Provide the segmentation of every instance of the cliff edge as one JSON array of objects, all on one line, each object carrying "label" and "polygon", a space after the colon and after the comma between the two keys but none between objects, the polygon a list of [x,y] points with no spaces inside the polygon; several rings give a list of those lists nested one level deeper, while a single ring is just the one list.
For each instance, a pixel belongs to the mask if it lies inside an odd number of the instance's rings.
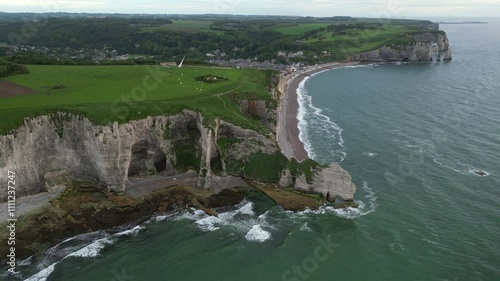
[{"label": "cliff edge", "polygon": [[[200,113],[185,110],[180,113],[168,116],[157,116],[122,124],[115,123],[105,126],[94,125],[88,118],[67,113],[45,115],[25,120],[24,125],[8,135],[0,136],[0,174],[7,174],[8,170],[17,174],[16,193],[18,197],[45,192],[58,192],[70,187],[97,189],[105,191],[125,192],[130,177],[146,177],[154,175],[171,176],[191,170],[198,172],[198,187],[207,188],[212,185],[211,181],[212,175],[233,175],[254,180],[291,187],[304,192],[319,194],[328,199],[332,200],[337,196],[350,201],[353,197],[355,188],[348,173],[338,166],[323,167],[311,160],[307,163],[298,163],[287,159],[281,152],[275,141],[273,134],[265,135],[254,130],[245,129],[219,119],[215,120],[215,125],[207,125]],[[3,188],[0,192],[1,201],[5,201],[7,197],[7,190]],[[0,184],[6,186],[7,178],[1,177]]]},{"label": "cliff edge", "polygon": [[426,32],[422,32],[406,34],[401,43],[393,43],[371,51],[350,55],[348,61],[374,62],[391,61],[409,61],[416,62],[439,61],[443,60],[448,61],[452,60],[452,56],[451,49],[449,45],[449,41],[445,32],[441,31],[428,31]]}]

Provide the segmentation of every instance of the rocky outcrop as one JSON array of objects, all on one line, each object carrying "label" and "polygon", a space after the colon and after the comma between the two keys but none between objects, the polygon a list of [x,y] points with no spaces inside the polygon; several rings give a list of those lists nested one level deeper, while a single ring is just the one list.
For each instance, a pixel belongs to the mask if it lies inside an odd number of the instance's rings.
[{"label": "rocky outcrop", "polygon": [[390,61],[414,61],[419,62],[437,60],[451,60],[452,58],[447,35],[443,32],[423,32],[421,33],[405,35],[408,37],[408,43],[392,44],[382,47],[378,49],[349,56],[348,61],[369,61],[373,62]]},{"label": "rocky outcrop", "polygon": [[[317,193],[328,200],[333,202],[338,197],[344,200],[353,200],[353,197],[356,190],[356,187],[352,181],[350,174],[337,164],[333,164],[325,168],[318,168],[313,171],[312,182],[308,182],[304,174],[300,175],[296,178],[294,188],[300,191],[310,193]],[[285,173],[284,178],[289,177],[289,175]],[[290,181],[282,178],[284,182]]]},{"label": "rocky outcrop", "polygon": [[244,129],[222,120],[218,120],[218,138],[223,138],[236,140],[236,142],[229,147],[222,158],[223,162],[230,159],[246,163],[253,154],[260,152],[268,154],[272,154],[280,150],[279,149],[274,140],[274,139],[263,135],[253,130],[248,129]]}]

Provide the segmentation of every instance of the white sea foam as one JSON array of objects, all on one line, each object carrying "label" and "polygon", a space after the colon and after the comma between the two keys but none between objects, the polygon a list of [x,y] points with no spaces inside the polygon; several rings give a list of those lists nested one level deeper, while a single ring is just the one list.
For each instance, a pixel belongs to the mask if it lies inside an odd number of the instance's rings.
[{"label": "white sea foam", "polygon": [[131,235],[135,234],[144,229],[144,228],[140,226],[137,226],[131,229],[120,232],[115,234],[116,236],[120,236]]},{"label": "white sea foam", "polygon": [[[342,136],[343,129],[333,122],[329,116],[323,114],[323,110],[313,105],[312,98],[308,93],[306,88],[306,84],[310,77],[306,77],[299,85],[297,92],[297,96],[299,106],[297,115],[299,131],[299,138],[304,145],[305,149],[310,157],[319,161],[332,162],[332,160],[340,163],[345,159],[346,155],[344,147],[344,140]],[[321,154],[316,152],[311,143],[310,136],[312,132],[326,136],[322,139],[323,143],[320,146],[322,150]]]},{"label": "white sea foam", "polygon": [[251,215],[251,216],[255,215],[254,211],[253,210],[253,204],[254,203],[250,202],[241,207],[238,211],[242,214],[244,214]]},{"label": "white sea foam", "polygon": [[382,64],[371,63],[373,64],[364,64],[358,65],[346,66],[340,68],[372,68],[380,66]]},{"label": "white sea foam", "polygon": [[322,73],[332,70],[333,69],[324,69],[322,70],[317,72],[310,75],[310,77],[314,77]]},{"label": "white sea foam", "polygon": [[195,217],[195,224],[200,230],[205,231],[215,231],[219,229],[223,226],[230,226],[239,232],[245,233],[259,220],[265,223],[265,219],[257,218],[259,219],[254,218],[255,214],[253,210],[253,203],[246,200],[236,206],[238,209],[231,211],[220,213],[219,212],[218,217],[213,217],[206,214],[204,212],[202,216],[197,215],[197,212],[189,218]]},{"label": "white sea foam", "polygon": [[195,221],[203,218],[207,216],[205,212],[203,210],[193,209],[192,208],[192,213],[190,212],[183,212],[174,218],[174,220],[182,220],[186,219],[193,220]]},{"label": "white sea foam", "polygon": [[307,222],[305,222],[305,223],[301,225],[300,230],[306,232],[312,232],[312,229],[309,227]]},{"label": "white sea foam", "polygon": [[195,223],[199,229],[203,230],[204,231],[209,231],[209,232],[217,230],[220,228],[218,225],[224,225],[225,223],[223,220],[217,217],[209,216],[208,216],[204,218],[196,221]]},{"label": "white sea foam", "polygon": [[157,222],[164,221],[169,217],[164,215],[162,216],[158,216],[153,219]]},{"label": "white sea foam", "polygon": [[[483,177],[487,177],[491,173],[479,168],[477,168],[472,166],[444,155],[441,155],[437,153],[433,153],[435,157],[433,157],[433,161],[437,164],[442,167],[463,175],[471,175]],[[484,172],[484,175],[479,174]]]},{"label": "white sea foam", "polygon": [[433,158],[434,163],[438,164],[439,165],[444,168],[448,169],[460,174],[464,174],[464,172],[461,172],[461,171],[450,166],[446,165],[438,160],[437,158]]},{"label": "white sea foam", "polygon": [[271,233],[263,229],[262,228],[260,225],[254,225],[250,231],[245,235],[246,240],[254,242],[263,242],[270,239],[271,237]]},{"label": "white sea foam", "polygon": [[90,257],[94,257],[98,256],[99,253],[104,247],[113,243],[109,238],[104,238],[99,240],[98,240],[85,247],[84,247],[77,251],[68,255],[64,258],[71,257],[82,257],[86,258]]},{"label": "white sea foam", "polygon": [[379,155],[376,153],[368,152],[364,152],[363,155],[370,157],[375,157]]}]

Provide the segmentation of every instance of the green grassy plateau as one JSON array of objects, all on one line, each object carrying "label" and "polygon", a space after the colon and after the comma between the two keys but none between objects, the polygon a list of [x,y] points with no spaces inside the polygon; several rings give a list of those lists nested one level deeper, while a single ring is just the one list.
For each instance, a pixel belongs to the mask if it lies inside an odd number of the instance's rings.
[{"label": "green grassy plateau", "polygon": [[[29,74],[8,77],[3,79],[35,90],[39,93],[29,95],[0,98],[0,134],[5,134],[23,124],[23,119],[57,111],[73,112],[85,115],[97,124],[108,124],[114,121],[121,123],[156,115],[175,113],[185,109],[201,112],[208,122],[218,117],[241,126],[262,131],[266,130],[260,122],[241,113],[238,106],[228,95],[233,94],[240,96],[252,95],[264,100],[272,100],[271,95],[268,90],[270,71],[262,71],[250,69],[236,69],[197,67],[188,67],[167,69],[159,66],[57,66],[29,65]],[[225,78],[214,84],[196,80],[201,76],[210,75]]]}]

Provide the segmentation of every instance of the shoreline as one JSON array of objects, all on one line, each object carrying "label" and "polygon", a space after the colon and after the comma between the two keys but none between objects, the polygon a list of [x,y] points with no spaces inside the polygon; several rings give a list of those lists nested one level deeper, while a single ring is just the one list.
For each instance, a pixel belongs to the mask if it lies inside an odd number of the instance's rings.
[{"label": "shoreline", "polygon": [[304,79],[320,72],[331,70],[339,68],[361,64],[360,62],[334,62],[308,67],[304,70],[295,72],[287,76],[282,73],[286,86],[282,98],[280,99],[278,124],[277,131],[277,137],[279,146],[286,157],[290,159],[294,157],[299,162],[309,158],[308,152],[306,151],[304,143],[300,139],[300,133],[298,116],[299,110],[298,94],[297,92],[300,85]]}]

